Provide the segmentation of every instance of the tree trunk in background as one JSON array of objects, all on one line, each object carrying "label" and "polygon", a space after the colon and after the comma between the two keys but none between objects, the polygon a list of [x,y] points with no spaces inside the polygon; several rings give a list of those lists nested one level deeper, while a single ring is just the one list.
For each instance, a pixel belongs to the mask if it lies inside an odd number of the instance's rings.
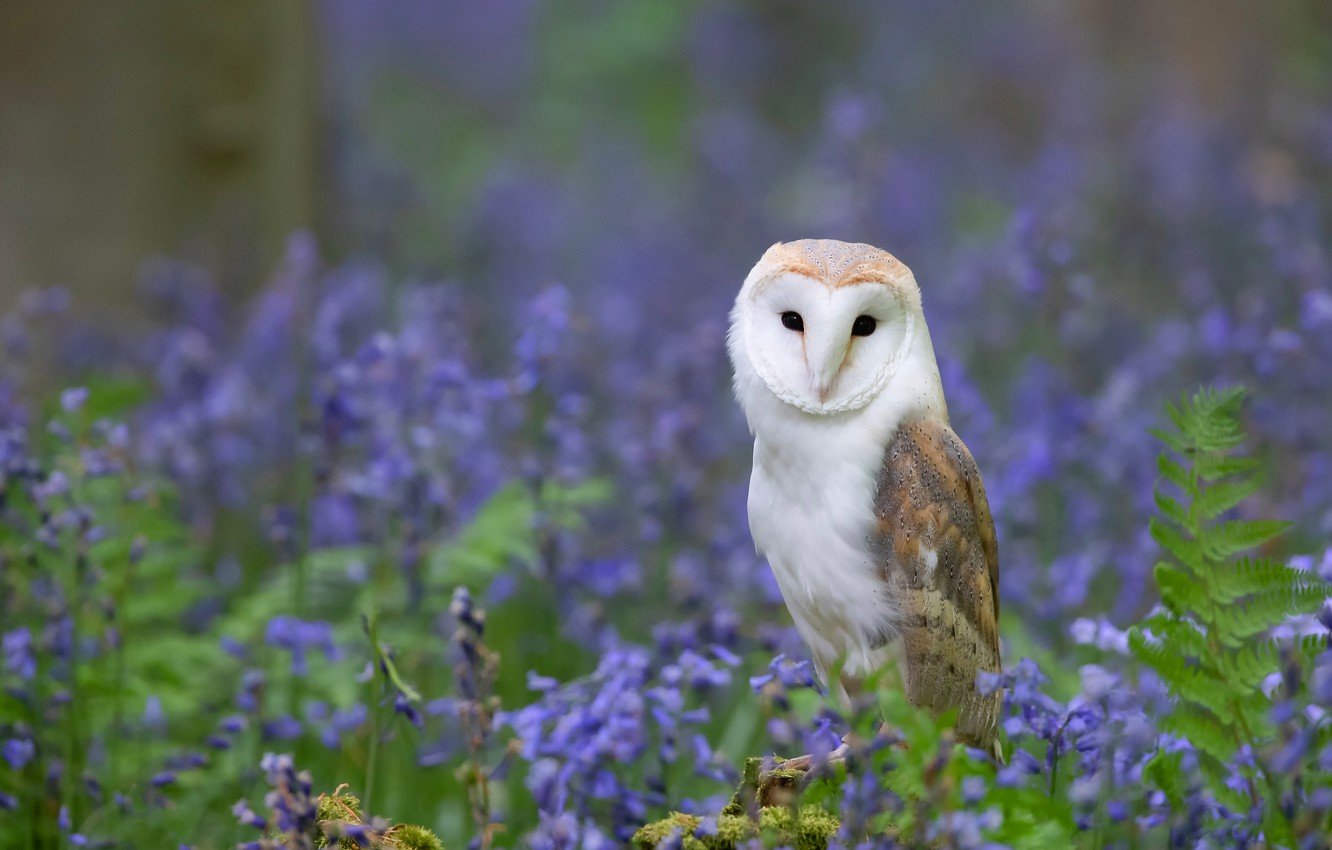
[{"label": "tree trunk in background", "polygon": [[319,163],[317,45],[311,11],[302,0],[82,2],[78,0],[6,0],[0,7],[0,311],[12,304],[15,293],[30,286],[67,285],[84,306],[118,306],[131,299],[136,267],[155,252],[184,253],[216,271],[224,287],[252,287],[275,259],[288,232],[316,224]]}]

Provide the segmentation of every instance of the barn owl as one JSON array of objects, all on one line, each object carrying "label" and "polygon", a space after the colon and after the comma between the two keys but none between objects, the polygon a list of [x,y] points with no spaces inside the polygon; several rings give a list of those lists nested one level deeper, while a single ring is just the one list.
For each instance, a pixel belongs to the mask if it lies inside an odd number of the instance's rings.
[{"label": "barn owl", "polygon": [[840,669],[840,681],[827,684],[845,699],[870,674],[895,664],[910,702],[937,712],[956,707],[958,739],[982,749],[992,749],[1001,694],[982,694],[975,685],[979,671],[999,672],[996,537],[981,477],[969,450],[950,428],[940,377],[915,278],[904,264],[880,248],[831,240],[803,240],[772,245],[749,273],[734,304],[728,338],[736,394],[755,440],[747,512],[756,549],[769,561],[786,604],[822,679]]}]

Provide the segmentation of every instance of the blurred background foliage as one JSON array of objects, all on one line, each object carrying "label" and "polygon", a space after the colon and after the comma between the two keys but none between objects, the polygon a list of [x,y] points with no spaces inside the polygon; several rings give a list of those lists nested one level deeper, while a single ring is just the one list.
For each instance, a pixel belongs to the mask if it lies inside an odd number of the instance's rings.
[{"label": "blurred background foliage", "polygon": [[[1187,173],[1147,174],[1125,156],[1134,145],[1185,143],[1171,125],[1202,124],[1219,137],[1238,127],[1252,149],[1198,151],[1198,155],[1236,156],[1237,176],[1273,202],[1289,196],[1293,184],[1326,177],[1324,164],[1296,160],[1291,138],[1325,119],[1303,107],[1327,100],[1330,12],[1316,0],[1261,7],[1243,1],[1020,3],[1001,9],[947,2],[926,8],[876,3],[551,2],[508,0],[478,6],[441,2],[138,3],[125,9],[17,1],[0,12],[0,105],[7,121],[0,157],[0,286],[13,293],[27,286],[65,284],[111,305],[127,299],[138,264],[155,252],[182,253],[208,263],[234,291],[252,290],[292,229],[310,226],[333,257],[369,252],[405,272],[442,272],[473,282],[586,281],[616,253],[686,237],[662,251],[689,249],[716,259],[719,279],[684,284],[717,287],[773,239],[825,231],[887,244],[930,276],[944,247],[993,238],[1027,194],[1036,169],[1061,168],[1050,147],[1061,143],[1084,176],[1082,191],[1115,180],[1127,195],[1169,180],[1173,215],[1202,202],[1215,187]],[[1140,220],[1123,219],[1104,242],[1148,269],[1166,234]],[[1126,265],[1122,284],[1149,277]]]},{"label": "blurred background foliage", "polygon": [[[956,426],[982,466],[1001,535],[1006,658],[1035,657],[1018,682],[1059,736],[1087,687],[1076,666],[1120,646],[1123,627],[1152,608],[1154,443],[1161,402],[1200,382],[1247,382],[1255,390],[1247,420],[1273,480],[1246,510],[1298,523],[1273,556],[1322,551],[1332,531],[1332,259],[1332,6],[1318,0],[1141,2],[601,2],[367,0],[98,3],[10,0],[0,7],[0,269],[5,482],[31,489],[4,504],[4,635],[29,634],[59,686],[15,700],[6,741],[56,740],[0,783],[53,846],[75,829],[155,846],[176,839],[223,847],[248,835],[226,808],[261,785],[260,754],[287,749],[327,787],[349,780],[370,809],[436,828],[456,847],[478,833],[460,769],[496,765],[495,816],[537,848],[620,841],[669,806],[715,813],[744,756],[803,743],[742,685],[776,654],[802,652],[743,522],[748,446],[722,350],[726,311],[748,267],[772,241],[823,235],[885,246],[919,278]],[[484,639],[502,655],[492,690],[530,748],[503,732],[470,753],[457,706],[486,706],[490,689],[464,695],[450,661],[476,644],[449,600],[462,584],[491,612]],[[63,628],[102,626],[103,604],[118,631],[71,662]],[[134,805],[78,789],[84,762],[109,787],[122,782]],[[552,729],[566,715],[600,731],[620,722],[628,743]],[[27,652],[14,637],[5,674],[22,677]],[[1142,796],[1132,771],[1115,775],[1114,794]],[[424,698],[405,701],[383,658]],[[87,397],[56,399],[61,384],[84,384]],[[1019,724],[1012,739],[1050,743]],[[792,696],[807,721],[816,698]]]}]

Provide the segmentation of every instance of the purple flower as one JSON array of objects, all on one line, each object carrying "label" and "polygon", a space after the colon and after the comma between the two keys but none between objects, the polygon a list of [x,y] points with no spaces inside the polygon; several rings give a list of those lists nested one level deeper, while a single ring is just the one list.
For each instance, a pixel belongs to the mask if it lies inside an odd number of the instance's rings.
[{"label": "purple flower", "polygon": [[87,400],[89,395],[89,390],[85,387],[74,387],[63,390],[60,397],[60,404],[62,409],[67,413],[74,413],[81,409]]},{"label": "purple flower", "polygon": [[27,627],[20,627],[4,634],[0,641],[0,649],[3,653],[6,672],[20,680],[25,681],[30,679],[36,674],[36,659],[33,653],[31,634]]},{"label": "purple flower", "polygon": [[0,749],[0,753],[12,769],[17,770],[25,766],[35,756],[35,745],[30,739],[18,739],[12,738],[6,740]]},{"label": "purple flower", "polygon": [[265,641],[269,645],[291,653],[291,673],[296,676],[308,675],[307,654],[312,651],[322,652],[328,660],[336,660],[339,653],[334,642],[332,625],[326,622],[312,622],[281,614],[269,621],[265,635]]}]

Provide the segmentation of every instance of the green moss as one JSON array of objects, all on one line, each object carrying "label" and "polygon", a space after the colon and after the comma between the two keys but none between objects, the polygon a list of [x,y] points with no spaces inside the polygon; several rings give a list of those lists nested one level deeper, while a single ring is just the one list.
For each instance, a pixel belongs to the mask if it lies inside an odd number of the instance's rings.
[{"label": "green moss", "polygon": [[829,840],[837,831],[840,823],[835,816],[816,806],[807,806],[797,811],[783,807],[768,807],[761,810],[758,823],[741,814],[725,813],[718,817],[716,834],[695,836],[701,818],[676,812],[664,819],[644,826],[633,836],[633,846],[639,850],[653,850],[673,836],[681,836],[683,850],[732,850],[750,839],[760,836],[774,844],[791,846],[799,850],[825,850]]},{"label": "green moss", "polygon": [[699,817],[676,812],[659,821],[647,824],[640,828],[632,838],[633,847],[643,850],[652,850],[660,845],[667,839],[677,834],[683,837],[683,850],[705,850],[706,846],[692,835],[701,821]]},{"label": "green moss", "polygon": [[[315,847],[323,850],[331,846],[324,829],[326,823],[331,829],[335,822],[358,824],[363,822],[360,800],[353,795],[336,793],[321,795],[317,802],[316,818],[319,825],[315,839]],[[398,824],[389,829],[384,838],[383,846],[405,850],[443,850],[442,842],[432,831],[420,826],[408,824]],[[337,842],[338,850],[355,850],[360,846],[350,839],[342,839]]]},{"label": "green moss", "polygon": [[[317,800],[316,819],[319,824],[331,821],[344,821],[357,824],[361,822],[361,802],[355,795],[334,793],[321,795]],[[316,830],[315,847],[321,849],[329,846],[329,840],[323,829]],[[342,850],[349,850],[356,847],[354,842],[344,839],[336,844]]]},{"label": "green moss", "polygon": [[442,842],[433,832],[421,826],[404,824],[396,827],[389,833],[388,840],[391,845],[406,850],[442,850]]},{"label": "green moss", "polygon": [[817,806],[810,805],[800,809],[798,813],[791,808],[768,807],[760,812],[760,830],[764,835],[774,837],[780,844],[791,844],[798,850],[825,850],[831,838],[837,831],[841,823],[836,816]]},{"label": "green moss", "polygon": [[801,784],[806,774],[802,770],[782,768],[782,759],[777,760],[773,768],[765,773],[762,769],[764,759],[759,757],[746,758],[739,787],[721,814],[744,815],[756,809],[773,806],[789,807],[797,801]]}]

